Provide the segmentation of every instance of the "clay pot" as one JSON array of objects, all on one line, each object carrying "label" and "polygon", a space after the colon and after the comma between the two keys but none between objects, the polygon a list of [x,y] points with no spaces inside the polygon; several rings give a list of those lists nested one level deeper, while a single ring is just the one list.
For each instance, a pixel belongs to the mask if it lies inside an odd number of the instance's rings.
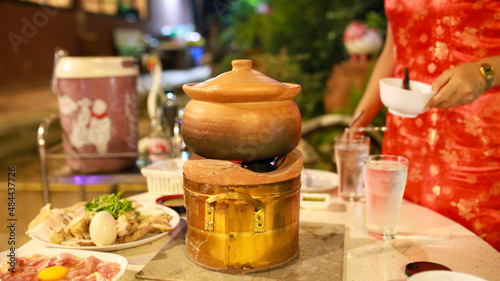
[{"label": "clay pot", "polygon": [[193,152],[207,158],[248,161],[253,161],[266,159],[284,155],[293,150],[299,144],[301,133],[301,119],[300,112],[297,106],[291,99],[301,91],[301,86],[297,84],[281,83],[262,74],[252,69],[252,60],[235,60],[232,62],[233,70],[201,83],[186,84],[182,88],[192,100],[187,105],[184,111],[182,128],[182,135],[188,148]]}]

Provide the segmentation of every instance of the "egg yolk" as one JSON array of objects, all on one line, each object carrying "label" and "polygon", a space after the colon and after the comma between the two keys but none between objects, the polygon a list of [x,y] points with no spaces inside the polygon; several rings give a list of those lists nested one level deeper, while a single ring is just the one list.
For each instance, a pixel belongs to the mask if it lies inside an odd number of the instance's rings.
[{"label": "egg yolk", "polygon": [[58,280],[62,278],[67,274],[68,270],[69,269],[63,266],[53,266],[44,269],[38,273],[37,277],[41,280]]}]

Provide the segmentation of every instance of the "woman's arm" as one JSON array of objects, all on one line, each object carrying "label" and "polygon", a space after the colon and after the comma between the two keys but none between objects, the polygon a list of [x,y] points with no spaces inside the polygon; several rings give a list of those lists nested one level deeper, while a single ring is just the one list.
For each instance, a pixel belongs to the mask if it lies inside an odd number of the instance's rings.
[{"label": "woman's arm", "polygon": [[480,66],[485,63],[489,64],[494,67],[496,73],[493,78],[491,87],[500,85],[500,56],[493,56],[474,62],[465,63],[445,71],[433,82],[432,87],[433,92],[437,94],[427,103],[426,108],[429,109],[433,107],[438,108],[448,108],[472,103],[484,93],[486,89],[486,81],[481,74],[479,70]]},{"label": "woman's arm", "polygon": [[379,88],[379,80],[383,78],[390,77],[393,75],[394,65],[394,48],[392,32],[389,24],[387,28],[387,34],[382,52],[377,61],[368,83],[367,87],[363,96],[356,108],[353,115],[353,119],[362,109],[364,112],[353,127],[366,127],[379,112],[383,106],[383,105],[380,99]]}]

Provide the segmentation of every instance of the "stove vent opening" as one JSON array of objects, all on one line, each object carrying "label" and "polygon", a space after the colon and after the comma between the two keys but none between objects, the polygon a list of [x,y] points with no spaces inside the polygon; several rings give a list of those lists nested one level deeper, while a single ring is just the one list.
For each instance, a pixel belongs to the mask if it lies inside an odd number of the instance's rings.
[{"label": "stove vent opening", "polygon": [[286,158],[286,154],[285,156],[280,156],[268,159],[246,162],[238,162],[234,163],[237,164],[244,168],[254,172],[261,173],[266,173],[274,171],[278,169],[284,162]]}]

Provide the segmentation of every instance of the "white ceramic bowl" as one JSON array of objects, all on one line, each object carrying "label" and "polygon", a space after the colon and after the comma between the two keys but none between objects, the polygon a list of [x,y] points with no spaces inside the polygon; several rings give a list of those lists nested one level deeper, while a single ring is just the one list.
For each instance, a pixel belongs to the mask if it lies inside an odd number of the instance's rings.
[{"label": "white ceramic bowl", "polygon": [[410,90],[402,89],[402,79],[398,78],[384,78],[379,81],[380,89],[380,95],[382,103],[385,105],[392,114],[398,115],[403,117],[414,118],[419,114],[425,112],[424,108],[427,102],[433,97],[434,93],[431,92],[432,86],[427,84],[415,81],[410,81]]}]

